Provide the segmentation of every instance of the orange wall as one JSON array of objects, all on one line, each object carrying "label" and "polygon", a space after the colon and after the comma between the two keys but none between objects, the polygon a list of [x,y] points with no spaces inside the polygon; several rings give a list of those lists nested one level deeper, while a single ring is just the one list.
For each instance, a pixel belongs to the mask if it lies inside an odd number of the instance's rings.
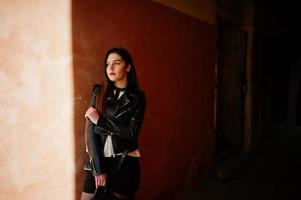
[{"label": "orange wall", "polygon": [[152,1],[158,2],[175,9],[186,14],[194,17],[198,19],[206,22],[210,24],[216,24],[216,1],[214,0],[184,0],[186,1],[180,0],[154,0]]},{"label": "orange wall", "polygon": [[212,132],[213,127],[214,89],[214,62],[216,31],[216,27],[213,26],[158,3],[150,1],[108,1],[87,0],[89,1],[73,1],[72,10],[72,20],[74,68],[74,94],[76,98],[75,105],[75,139],[76,185],[77,197],[79,197],[83,181],[83,165],[87,157],[84,151],[84,121],[83,116],[89,101],[92,85],[100,81],[103,56],[106,50],[114,46],[124,46],[130,51],[134,59],[141,88],[145,91],[147,98],[147,108],[144,125],[139,137],[142,156],[141,160],[142,170],[142,177],[141,188],[138,195],[138,199],[170,199],[183,189],[195,183],[197,178],[203,180],[211,166],[213,141]]},{"label": "orange wall", "polygon": [[32,0],[20,1],[0,0],[0,7],[0,140],[0,199],[74,199],[74,175],[75,169],[74,165],[73,120],[73,94],[71,36],[71,18],[70,2],[66,0],[38,1]]}]

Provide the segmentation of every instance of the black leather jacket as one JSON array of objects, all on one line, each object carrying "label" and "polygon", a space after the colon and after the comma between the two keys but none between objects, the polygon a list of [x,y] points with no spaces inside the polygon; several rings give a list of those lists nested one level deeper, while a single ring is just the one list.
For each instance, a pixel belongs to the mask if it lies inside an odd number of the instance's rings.
[{"label": "black leather jacket", "polygon": [[102,151],[107,137],[109,135],[113,136],[112,137],[112,141],[115,154],[122,153],[126,151],[134,151],[138,146],[138,134],[141,128],[143,121],[146,105],[146,99],[144,94],[141,90],[126,89],[123,95],[117,100],[115,99],[114,94],[114,90],[110,91],[108,95],[104,100],[105,101],[104,106],[103,112],[100,113],[100,117],[95,128],[95,132],[101,136]]}]

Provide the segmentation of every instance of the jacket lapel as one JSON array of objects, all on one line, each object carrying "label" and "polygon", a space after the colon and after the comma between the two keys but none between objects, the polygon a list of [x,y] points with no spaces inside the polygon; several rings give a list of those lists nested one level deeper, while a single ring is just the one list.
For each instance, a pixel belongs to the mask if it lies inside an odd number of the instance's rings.
[{"label": "jacket lapel", "polygon": [[118,110],[115,116],[115,118],[117,118],[124,114],[125,113],[130,110],[130,105],[129,107],[130,101],[130,99],[128,97],[128,93],[126,92],[123,94],[122,95],[118,100],[119,109]]},{"label": "jacket lapel", "polygon": [[127,94],[125,91],[125,93],[121,95],[121,96],[118,100],[119,108],[121,109],[125,107],[130,101],[128,97],[127,98]]},{"label": "jacket lapel", "polygon": [[112,118],[114,118],[116,115],[119,109],[119,105],[118,102],[111,97],[108,97],[106,101],[106,111],[107,117]]},{"label": "jacket lapel", "polygon": [[117,101],[114,97],[114,91],[112,91],[106,101],[106,112],[108,117],[113,118],[118,118],[126,113],[131,110],[131,101],[130,96],[131,98],[133,94],[128,90],[126,90],[120,97]]}]

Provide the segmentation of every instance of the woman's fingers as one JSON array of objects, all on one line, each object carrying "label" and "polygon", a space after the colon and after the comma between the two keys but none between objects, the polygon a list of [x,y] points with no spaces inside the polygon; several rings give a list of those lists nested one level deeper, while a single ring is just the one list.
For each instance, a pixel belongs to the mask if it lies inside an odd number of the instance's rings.
[{"label": "woman's fingers", "polygon": [[101,185],[101,186],[105,186],[106,185],[106,181],[107,180],[103,179]]},{"label": "woman's fingers", "polygon": [[89,107],[85,114],[85,118],[89,117],[92,112],[91,110],[91,106],[90,109]]},{"label": "woman's fingers", "polygon": [[95,177],[95,183],[96,187],[105,186],[106,184],[106,174],[102,174]]},{"label": "woman's fingers", "polygon": [[95,177],[95,183],[96,187],[97,187],[101,186],[101,182],[99,178],[100,177]]},{"label": "woman's fingers", "polygon": [[106,179],[107,175],[106,174],[102,174],[95,177],[95,183],[96,187],[105,186],[106,186]]},{"label": "woman's fingers", "polygon": [[98,179],[98,186],[102,186],[102,180],[100,179]]},{"label": "woman's fingers", "polygon": [[106,186],[107,174],[103,174],[103,178],[102,176],[103,180],[103,186]]},{"label": "woman's fingers", "polygon": [[95,185],[97,189],[98,187],[97,178],[95,176]]},{"label": "woman's fingers", "polygon": [[92,107],[89,107],[85,114],[85,118],[89,118],[95,125],[97,123],[99,116],[99,115],[96,109]]}]

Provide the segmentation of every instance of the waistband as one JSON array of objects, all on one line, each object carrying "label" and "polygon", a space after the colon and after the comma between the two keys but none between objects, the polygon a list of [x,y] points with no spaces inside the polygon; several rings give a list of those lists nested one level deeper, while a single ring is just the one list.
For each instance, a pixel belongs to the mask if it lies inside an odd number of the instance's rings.
[{"label": "waistband", "polygon": [[[133,151],[127,153],[127,156],[132,157],[141,157],[141,155],[139,149],[137,149]],[[105,157],[107,158],[118,157],[123,155],[123,153],[119,153],[114,155],[108,156]]]}]

